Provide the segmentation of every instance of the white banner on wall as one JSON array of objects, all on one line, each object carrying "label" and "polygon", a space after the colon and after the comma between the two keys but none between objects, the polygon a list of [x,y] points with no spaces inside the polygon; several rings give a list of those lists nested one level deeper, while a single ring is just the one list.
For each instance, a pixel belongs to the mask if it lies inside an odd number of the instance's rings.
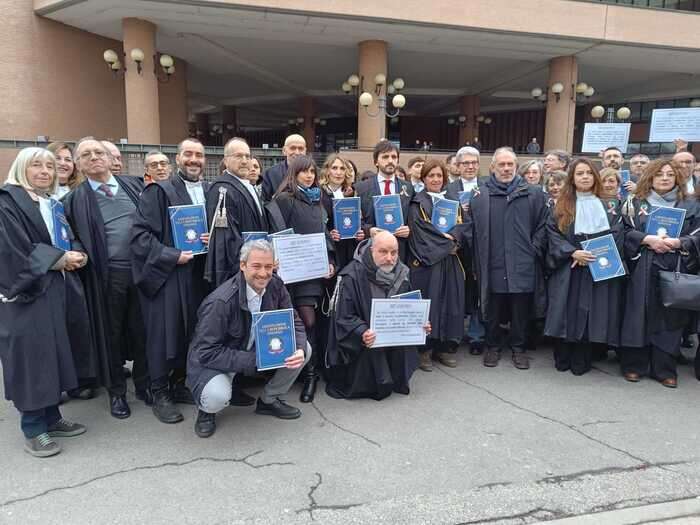
[{"label": "white banner on wall", "polygon": [[616,147],[626,154],[628,144],[631,125],[630,123],[592,123],[590,122],[585,124],[582,148],[582,152],[587,153],[597,153],[609,147]]},{"label": "white banner on wall", "polygon": [[653,109],[650,128],[649,142],[672,142],[676,139],[682,139],[688,142],[696,142],[700,141],[700,108],[677,108],[673,109]]}]

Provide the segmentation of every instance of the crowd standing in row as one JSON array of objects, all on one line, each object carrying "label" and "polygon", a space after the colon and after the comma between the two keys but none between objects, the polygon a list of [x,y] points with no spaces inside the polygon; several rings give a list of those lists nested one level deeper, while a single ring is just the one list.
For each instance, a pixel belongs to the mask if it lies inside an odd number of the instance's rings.
[{"label": "crowd standing in row", "polygon": [[[195,434],[206,438],[216,431],[216,415],[227,406],[255,406],[256,413],[287,419],[299,418],[301,411],[284,400],[297,377],[303,381],[300,402],[312,402],[321,377],[329,397],[382,399],[394,392],[408,395],[410,378],[417,367],[429,373],[436,361],[447,367],[457,367],[456,350],[463,340],[488,368],[497,366],[505,350],[517,369],[529,369],[528,353],[545,337],[553,339],[555,369],[583,375],[612,348],[617,352],[625,380],[635,383],[647,375],[673,389],[682,339],[697,331],[693,312],[663,307],[655,285],[660,270],[698,271],[700,214],[694,188],[699,182],[695,159],[688,151],[651,162],[642,154],[629,159],[630,178],[621,189],[623,154],[614,147],[602,152],[602,171],[592,161],[557,150],[521,165],[510,147],[495,151],[486,177],[480,177],[480,151],[467,145],[443,162],[420,155],[410,159],[402,173],[399,148],[387,140],[379,141],[372,153],[375,170],[359,174],[353,163],[334,153],[318,170],[300,135],[290,135],[284,145],[285,160],[263,173],[245,140],[236,137],[225,144],[221,175],[211,184],[204,181],[205,147],[192,137],[178,144],[175,170],[164,153],[152,150],[145,157],[143,178],[123,175],[120,151],[114,144],[87,136],[72,147],[63,143],[20,151],[0,192],[0,347],[6,397],[20,412],[26,452],[41,457],[57,454],[61,447],[53,438],[81,435],[86,426],[65,420],[58,409],[62,394],[90,400],[101,386],[108,390],[110,413],[117,418],[130,417],[125,380],[132,375],[137,399],[149,404],[158,420],[172,424],[184,420],[178,404],[196,404]],[[431,300],[425,347],[372,349],[376,336],[370,328],[371,301],[414,290]],[[244,392],[241,377],[257,375],[252,313],[293,307],[297,349],[282,368],[270,373],[258,400]],[[277,275],[274,250],[267,240],[244,241],[244,232],[278,232],[291,228],[298,234],[324,233],[329,263],[327,278],[285,285]],[[201,237],[209,252],[201,257],[174,247],[168,207],[202,203],[206,208],[210,230]],[[580,242],[611,233],[626,264],[628,276],[594,283],[587,265],[596,259]],[[649,211],[654,206],[683,208],[686,212],[681,234],[675,238],[644,233]],[[333,199],[360,197],[362,225],[353,239],[342,239],[333,221]],[[392,234],[377,227],[372,197],[399,194],[405,223]],[[458,200],[465,190],[473,197],[458,209],[457,225],[445,234],[432,223],[433,206],[440,199]]]}]

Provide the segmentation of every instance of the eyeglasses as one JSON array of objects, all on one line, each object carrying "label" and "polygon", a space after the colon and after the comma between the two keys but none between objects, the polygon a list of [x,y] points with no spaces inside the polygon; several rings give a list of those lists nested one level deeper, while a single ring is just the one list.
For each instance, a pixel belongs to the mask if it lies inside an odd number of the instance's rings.
[{"label": "eyeglasses", "polygon": [[102,158],[106,156],[106,151],[102,150],[87,150],[83,152],[82,152],[80,156],[80,158],[86,160],[90,158],[94,155],[97,158]]},{"label": "eyeglasses", "polygon": [[169,162],[167,161],[162,161],[158,162],[151,162],[146,166],[150,169],[156,169],[160,167],[166,168],[169,164]]},{"label": "eyeglasses", "polygon": [[479,165],[479,161],[461,161],[457,163],[459,167],[460,166],[475,166]]},{"label": "eyeglasses", "polygon": [[252,155],[248,154],[237,153],[235,154],[226,155],[226,157],[232,157],[236,160],[240,161],[241,160],[250,160]]}]

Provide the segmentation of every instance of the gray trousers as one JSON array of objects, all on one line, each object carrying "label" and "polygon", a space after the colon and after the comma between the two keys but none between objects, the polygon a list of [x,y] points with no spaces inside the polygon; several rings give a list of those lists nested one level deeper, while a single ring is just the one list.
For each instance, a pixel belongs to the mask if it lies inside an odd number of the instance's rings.
[{"label": "gray trousers", "polygon": [[[202,390],[197,405],[202,411],[213,414],[218,413],[229,405],[232,393],[232,383],[235,373],[222,373],[209,380]],[[263,403],[271,403],[287,394],[304,366],[294,370],[283,368],[277,369],[272,377],[266,384],[260,397]],[[312,352],[311,347],[307,344],[304,365],[309,362]]]}]

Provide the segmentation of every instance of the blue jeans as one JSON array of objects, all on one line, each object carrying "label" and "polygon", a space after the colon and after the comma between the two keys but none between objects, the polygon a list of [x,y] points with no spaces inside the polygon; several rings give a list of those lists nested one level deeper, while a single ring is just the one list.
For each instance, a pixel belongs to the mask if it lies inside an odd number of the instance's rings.
[{"label": "blue jeans", "polygon": [[59,410],[58,405],[53,406],[31,411],[21,411],[21,429],[28,440],[48,431],[48,428],[58,422],[62,417]]},{"label": "blue jeans", "polygon": [[483,343],[485,336],[485,328],[478,318],[478,314],[474,314],[470,315],[469,323],[466,335],[468,342],[473,343]]}]

